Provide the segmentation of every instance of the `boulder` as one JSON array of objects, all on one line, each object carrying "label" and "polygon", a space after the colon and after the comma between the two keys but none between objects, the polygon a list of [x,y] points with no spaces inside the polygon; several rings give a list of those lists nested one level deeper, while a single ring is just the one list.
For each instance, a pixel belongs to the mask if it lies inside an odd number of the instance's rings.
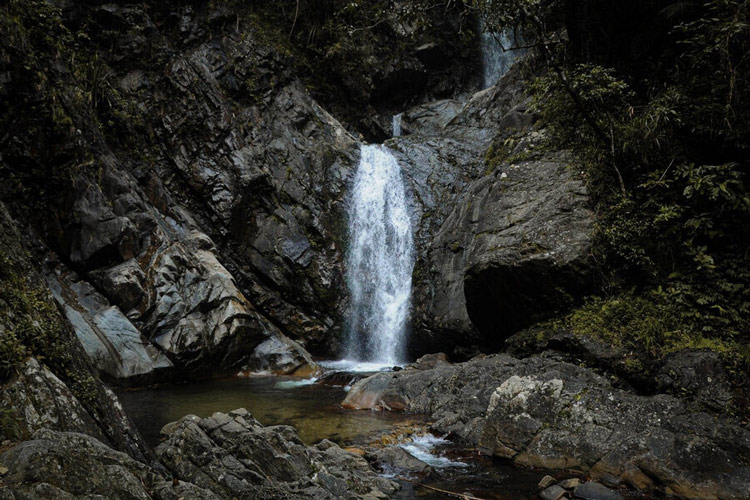
[{"label": "boulder", "polygon": [[[455,100],[435,103],[406,111],[403,124],[412,135],[391,139],[385,143],[394,149],[412,193],[418,257],[414,273],[415,325],[410,348],[413,354],[442,350],[463,358],[476,346],[496,350],[508,336],[530,323],[567,308],[591,288],[593,266],[589,256],[594,221],[581,173],[577,171],[569,155],[542,147],[544,132],[532,128],[533,117],[527,110],[524,82],[518,69],[511,70],[494,86],[473,95],[461,108]],[[490,147],[507,150],[505,156],[494,153],[490,165],[485,159]]]},{"label": "boulder", "polygon": [[262,427],[244,408],[227,413],[218,413],[203,419],[190,415],[165,428],[166,440],[156,448],[156,456],[175,476],[212,491],[222,498],[353,499],[386,498],[397,489],[396,483],[380,476],[373,471],[363,457],[349,452],[326,440],[309,447],[303,444],[294,428],[287,426]]},{"label": "boulder", "polygon": [[257,372],[268,372],[279,375],[289,375],[308,376],[316,373],[318,369],[316,364],[308,353],[297,343],[283,336],[276,336],[268,339],[257,346],[250,357],[248,363],[242,370]]},{"label": "boulder", "polygon": [[433,354],[426,354],[418,359],[411,365],[408,367],[420,370],[425,370],[434,368],[439,365],[444,364],[450,364],[450,361],[445,353],[435,353]]},{"label": "boulder", "polygon": [[540,496],[542,500],[558,500],[567,496],[567,491],[559,485],[553,485],[546,488],[539,492],[539,496]]},{"label": "boulder", "polygon": [[557,481],[555,478],[549,475],[545,475],[539,482],[537,486],[539,490],[543,490],[555,484]]},{"label": "boulder", "polygon": [[568,159],[549,157],[511,165],[471,184],[433,241],[433,255],[445,264],[436,271],[448,286],[435,295],[434,304],[453,304],[448,309],[466,315],[479,332],[481,342],[496,349],[511,334],[528,324],[571,306],[574,300],[592,287],[593,266],[589,256],[592,241],[594,218],[590,210],[582,178],[570,169]]},{"label": "boulder", "polygon": [[560,481],[560,486],[566,489],[570,490],[575,488],[581,484],[581,483],[580,479],[576,478],[571,478]]},{"label": "boulder", "polygon": [[[594,223],[582,177],[570,169],[568,160],[562,157],[517,163],[497,172],[493,179],[484,178],[470,189],[471,195],[460,202],[456,218],[447,223],[438,241],[451,252],[450,240],[463,234],[459,250],[464,256],[464,291],[467,313],[487,344],[497,347],[511,334],[524,326],[572,306],[576,297],[580,297],[592,288],[593,262],[590,257]],[[463,229],[452,229],[452,223]]]},{"label": "boulder", "polygon": [[[78,339],[92,362],[100,372],[108,377],[123,380],[143,381],[154,378],[173,366],[169,359],[146,339],[117,306],[113,306],[89,283],[81,278],[75,273],[58,264],[55,270],[47,274],[47,281],[55,298],[61,305],[68,320],[72,325]],[[121,282],[127,280],[127,275],[119,275],[114,281]]]}]

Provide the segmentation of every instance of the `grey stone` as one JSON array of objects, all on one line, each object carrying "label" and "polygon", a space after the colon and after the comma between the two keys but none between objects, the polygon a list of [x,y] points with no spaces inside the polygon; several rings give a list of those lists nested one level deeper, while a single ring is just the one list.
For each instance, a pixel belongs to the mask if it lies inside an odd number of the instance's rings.
[{"label": "grey stone", "polygon": [[696,403],[699,407],[721,413],[728,410],[733,396],[731,389],[730,378],[724,363],[718,353],[706,350],[683,350],[667,356],[655,377],[660,390],[683,396]]},{"label": "grey stone", "polygon": [[450,364],[448,357],[445,353],[435,353],[433,354],[426,354],[415,361],[410,367],[415,369],[422,370],[430,369],[442,364]]},{"label": "grey stone", "polygon": [[[144,282],[146,282],[146,276],[141,268],[133,258],[121,264],[108,269],[101,274],[101,287],[108,292],[109,296],[113,303],[126,313],[140,305],[145,300],[147,300],[146,293],[144,289]],[[98,273],[92,273],[93,276]]]},{"label": "grey stone", "polygon": [[402,124],[402,133],[413,133],[426,136],[443,134],[446,127],[459,113],[463,109],[464,103],[460,101],[449,99],[445,99],[417,106],[410,109],[403,113]]},{"label": "grey stone", "polygon": [[559,500],[567,495],[567,491],[559,485],[553,485],[546,488],[539,493],[540,497],[544,500]]},{"label": "grey stone", "polygon": [[140,499],[147,500],[153,498],[152,492],[156,492],[155,498],[166,500],[182,497],[186,500],[217,500],[221,498],[210,491],[178,481],[168,481],[148,466],[108,447],[93,437],[82,434],[67,432],[57,432],[44,429],[35,433],[31,440],[22,443],[0,455],[0,463],[9,469],[3,479],[4,485],[2,489],[20,499],[32,498],[47,499],[106,498],[128,500]]},{"label": "grey stone", "polygon": [[123,379],[135,379],[154,376],[158,372],[172,367],[172,363],[148,341],[119,309],[115,307],[92,286],[60,263],[54,272],[47,273],[47,281],[56,299],[63,307],[66,316],[72,325],[81,344],[94,365],[103,373],[111,377]]},{"label": "grey stone", "polygon": [[394,471],[422,474],[431,472],[431,468],[428,464],[410,454],[408,451],[398,446],[390,446],[385,448],[374,450],[367,458],[372,460],[384,471]]},{"label": "grey stone", "polygon": [[[23,311],[9,309],[7,303],[0,303],[0,331],[13,331],[25,322],[33,326],[45,324],[40,334],[31,339],[20,337],[27,356],[32,352],[45,356],[43,364],[32,356],[18,366],[11,366],[10,377],[0,388],[0,400],[3,408],[8,410],[6,423],[16,421],[15,430],[1,429],[6,438],[17,439],[41,427],[82,432],[100,438],[137,458],[144,458],[145,447],[113,393],[96,378],[96,371],[77,339],[73,330],[55,305],[55,301],[44,280],[30,260],[35,257],[40,263],[44,260],[38,253],[32,258],[23,245],[38,251],[40,244],[31,230],[22,237],[4,204],[0,202],[0,245],[6,263],[19,280],[16,284],[3,282],[2,287],[11,284],[11,292],[24,294],[33,306]],[[18,282],[23,283],[23,288],[18,288]]]},{"label": "grey stone", "polygon": [[0,401],[4,410],[8,411],[10,416],[15,416],[22,435],[29,435],[42,428],[86,433],[101,439],[105,439],[98,426],[86,410],[65,384],[46,367],[41,364],[34,358],[29,358],[16,377],[4,386],[0,395]]},{"label": "grey stone", "polygon": [[574,493],[574,498],[578,498],[584,500],[622,500],[622,495],[618,492],[610,489],[598,483],[590,481],[576,487]]},{"label": "grey stone", "polygon": [[268,339],[257,346],[250,357],[247,364],[243,369],[255,372],[269,372],[282,375],[311,375],[317,372],[317,366],[309,354],[297,343],[284,336],[280,335]]},{"label": "grey stone", "polygon": [[581,482],[578,478],[571,478],[560,481],[559,485],[566,489],[573,489],[577,487]]},{"label": "grey stone", "polygon": [[547,475],[546,475],[538,482],[538,487],[540,490],[545,489],[551,486],[556,483],[557,483],[557,481],[554,477]]},{"label": "grey stone", "polygon": [[[562,152],[539,152],[538,144],[545,138],[543,132],[532,129],[532,118],[526,109],[523,81],[517,70],[511,70],[496,86],[476,94],[453,116],[437,125],[426,122],[421,132],[417,125],[412,135],[389,140],[386,144],[395,150],[412,192],[418,254],[414,282],[415,324],[411,342],[411,352],[445,351],[452,354],[461,352],[461,348],[479,345],[490,348],[498,348],[505,338],[529,323],[571,306],[591,286],[592,266],[589,256],[594,223],[582,177],[569,156]],[[495,137],[519,137],[508,158],[523,158],[489,168],[483,158]],[[415,109],[414,116],[448,116],[439,109],[446,106],[455,111],[459,108],[446,102]]]}]

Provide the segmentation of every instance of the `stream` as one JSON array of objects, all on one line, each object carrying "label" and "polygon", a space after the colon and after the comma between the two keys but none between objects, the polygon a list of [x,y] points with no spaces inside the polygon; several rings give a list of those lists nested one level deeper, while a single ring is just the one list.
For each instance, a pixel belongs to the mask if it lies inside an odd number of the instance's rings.
[{"label": "stream", "polygon": [[[343,447],[359,448],[399,431],[406,432],[424,427],[427,423],[425,416],[401,413],[343,409],[339,404],[345,397],[347,376],[339,376],[326,383],[281,376],[249,376],[180,385],[173,385],[120,391],[118,395],[125,409],[149,446],[154,447],[159,444],[159,433],[162,426],[189,414],[206,417],[217,411],[225,412],[242,407],[247,409],[264,425],[290,424],[295,427],[306,444],[312,444],[326,438]],[[486,500],[517,500],[534,498],[538,481],[545,473],[541,471],[524,470],[459,447],[447,440],[429,435],[424,435],[399,445],[432,466],[434,471],[427,478],[411,478],[415,482],[439,489],[470,494]],[[456,498],[401,479],[402,487],[395,498],[401,500],[421,499],[432,500]]]}]

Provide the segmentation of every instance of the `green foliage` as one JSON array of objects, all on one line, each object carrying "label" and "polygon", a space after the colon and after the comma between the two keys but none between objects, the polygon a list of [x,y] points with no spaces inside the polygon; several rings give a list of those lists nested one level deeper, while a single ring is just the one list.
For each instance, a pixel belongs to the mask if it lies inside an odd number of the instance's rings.
[{"label": "green foliage", "polygon": [[631,294],[625,294],[612,299],[592,298],[582,307],[574,311],[568,318],[568,325],[574,333],[581,335],[590,335],[618,345],[626,344],[642,346],[653,353],[664,344],[665,339],[675,335],[681,328],[678,317],[672,309],[658,304],[654,301]]},{"label": "green foliage", "polygon": [[[225,0],[232,10],[250,18],[254,24],[261,27],[260,34],[281,53],[291,56],[296,72],[304,81],[313,95],[346,120],[357,122],[373,98],[389,98],[394,96],[373,96],[376,78],[383,73],[382,62],[388,60],[398,62],[403,56],[424,41],[446,35],[435,24],[435,19],[465,19],[464,1],[442,0],[416,0],[405,2],[394,2],[390,0],[359,1],[343,0],[282,0],[271,2],[264,0],[249,1]],[[468,20],[460,34],[461,40],[468,40],[475,36],[473,23]],[[346,106],[341,106],[342,99],[347,101]],[[352,115],[358,109],[360,113]]]},{"label": "green foliage", "polygon": [[[682,308],[662,290],[658,289],[646,293],[626,292],[610,298],[592,297],[585,304],[568,315],[564,324],[576,335],[594,337],[616,345],[627,347],[636,351],[644,351],[649,359],[659,359],[667,354],[687,348],[712,350],[720,355],[731,369],[750,369],[750,350],[748,346],[730,337],[712,337],[709,332],[702,332],[700,326],[704,321],[703,317],[691,313],[689,309]],[[643,367],[643,361],[635,356],[626,360],[626,368],[635,374]]]},{"label": "green foliage", "polygon": [[674,30],[682,50],[677,60],[678,70],[682,73],[680,83],[685,95],[684,114],[689,121],[691,133],[705,141],[715,141],[745,150],[749,147],[747,138],[750,133],[750,124],[747,120],[750,86],[750,2],[733,0],[715,0],[705,4],[700,16],[677,25]]},{"label": "green foliage", "polygon": [[[750,137],[750,2],[725,0],[677,6],[674,2],[634,1],[627,15],[603,1],[589,0],[577,3],[497,0],[485,0],[477,3],[503,25],[520,27],[537,44],[550,70],[532,83],[533,105],[554,147],[573,150],[584,168],[597,216],[595,255],[605,279],[604,287],[618,299],[596,299],[569,319],[575,328],[604,338],[648,345],[654,355],[684,346],[707,346],[742,359],[750,342],[750,233],[750,196],[746,190]],[[659,50],[641,51],[638,59],[632,59],[634,39],[647,39]],[[564,26],[569,37],[564,44],[560,29]],[[490,152],[493,161],[500,157],[497,147]],[[602,21],[598,23],[579,22],[581,18]]]},{"label": "green foliage", "polygon": [[539,39],[539,34],[550,28],[550,24],[559,20],[563,13],[562,8],[562,2],[543,0],[472,0],[471,4],[473,8],[477,10],[484,24],[489,30],[497,32],[510,28],[521,34],[526,40]]},{"label": "green foliage", "polygon": [[0,380],[7,380],[28,354],[35,354],[40,359],[47,357],[62,361],[69,358],[70,354],[66,348],[60,330],[60,323],[57,317],[57,311],[50,301],[45,290],[32,288],[21,276],[16,273],[14,263],[7,257],[0,253],[0,306],[2,313],[2,319],[0,335]]},{"label": "green foliage", "polygon": [[0,439],[19,440],[29,438],[26,435],[27,432],[20,417],[14,409],[10,409],[0,408]]}]

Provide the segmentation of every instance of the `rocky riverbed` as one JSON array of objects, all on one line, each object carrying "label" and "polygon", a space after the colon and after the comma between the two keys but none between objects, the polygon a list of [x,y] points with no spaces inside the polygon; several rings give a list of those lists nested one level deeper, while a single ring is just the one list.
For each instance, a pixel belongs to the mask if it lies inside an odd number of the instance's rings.
[{"label": "rocky riverbed", "polygon": [[509,459],[521,466],[577,471],[611,486],[626,485],[644,491],[653,491],[689,498],[742,499],[750,489],[750,432],[735,420],[688,409],[682,400],[668,395],[643,396],[612,387],[611,381],[589,369],[544,356],[519,359],[503,354],[478,357],[466,363],[451,364],[442,356],[428,356],[403,371],[376,374],[355,384],[343,403],[344,407],[425,413],[435,420],[433,427],[495,456]]}]

